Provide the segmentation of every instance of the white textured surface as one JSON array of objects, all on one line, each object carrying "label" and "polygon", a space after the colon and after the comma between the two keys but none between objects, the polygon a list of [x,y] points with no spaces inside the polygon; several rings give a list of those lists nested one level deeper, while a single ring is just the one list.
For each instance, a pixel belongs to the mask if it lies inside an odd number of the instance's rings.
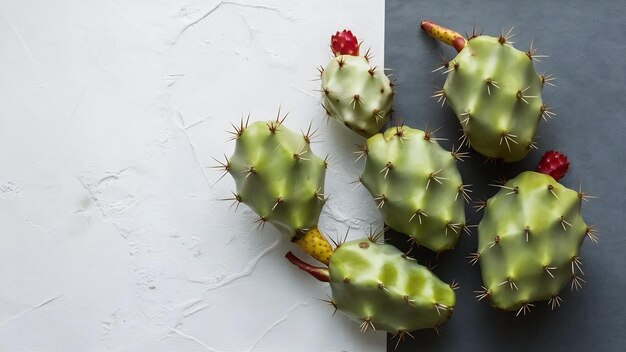
[{"label": "white textured surface", "polygon": [[263,231],[254,230],[252,213],[244,206],[236,213],[217,198],[227,197],[234,184],[228,177],[214,185],[219,173],[209,168],[216,157],[233,152],[225,129],[248,112],[253,120],[273,118],[279,105],[290,114],[286,122],[291,129],[305,129],[310,121],[319,128],[320,142],[312,145],[317,155],[334,154],[326,185],[331,198],[322,215],[321,229],[336,237],[350,225],[353,237],[365,234],[369,225],[381,221],[365,190],[349,184],[363,165],[353,163],[352,149],[361,139],[333,123],[324,124],[314,69],[329,59],[328,35],[348,26],[376,50],[374,61],[382,67],[384,1],[244,1],[1,1],[0,13],[0,350],[183,350],[234,351],[261,350],[360,351],[385,349],[384,333],[360,333],[357,326],[339,314],[331,318],[332,311],[322,301],[329,289],[288,264],[282,255],[294,247],[267,225]]}]

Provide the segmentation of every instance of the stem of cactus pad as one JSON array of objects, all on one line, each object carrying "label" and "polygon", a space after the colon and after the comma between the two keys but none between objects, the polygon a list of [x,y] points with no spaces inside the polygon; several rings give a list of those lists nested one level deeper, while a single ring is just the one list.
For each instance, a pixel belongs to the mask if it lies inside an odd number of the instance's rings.
[{"label": "stem of cactus pad", "polygon": [[297,257],[291,252],[288,252],[285,256],[292,264],[296,265],[300,269],[305,271],[320,281],[325,282],[329,282],[330,280],[329,270],[326,268],[313,266],[306,263]]},{"label": "stem of cactus pad", "polygon": [[330,257],[333,253],[333,249],[331,245],[321,233],[315,225],[314,227],[307,231],[301,236],[293,241],[306,252],[314,258],[325,265],[329,264]]},{"label": "stem of cactus pad", "polygon": [[423,20],[420,25],[422,29],[432,37],[441,41],[455,48],[459,52],[465,47],[466,43],[466,39],[461,35],[459,33],[445,27],[439,25],[427,20]]},{"label": "stem of cactus pad", "polygon": [[563,154],[556,151],[551,150],[544,153],[540,162],[537,169],[541,173],[546,174],[551,176],[557,181],[563,177],[567,171],[569,167],[569,162],[567,157]]}]

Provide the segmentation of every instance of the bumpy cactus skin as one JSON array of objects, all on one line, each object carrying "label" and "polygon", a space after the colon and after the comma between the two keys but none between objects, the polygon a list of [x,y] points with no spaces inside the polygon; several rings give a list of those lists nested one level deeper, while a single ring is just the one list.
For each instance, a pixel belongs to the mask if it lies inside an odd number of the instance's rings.
[{"label": "bumpy cactus skin", "polygon": [[469,190],[463,184],[455,162],[458,154],[442,149],[431,135],[420,130],[400,126],[391,128],[368,139],[363,151],[366,155],[366,165],[360,180],[373,196],[388,226],[411,237],[419,244],[427,247],[434,251],[439,252],[454,248],[458,240],[460,230],[467,229],[463,202]]},{"label": "bumpy cactus skin", "polygon": [[474,259],[480,263],[485,290],[478,295],[480,299],[489,297],[493,305],[504,310],[511,310],[526,314],[534,301],[548,300],[552,308],[560,304],[559,291],[570,281],[573,288],[578,288],[583,281],[579,251],[586,234],[592,230],[585,223],[581,215],[581,202],[584,198],[584,194],[569,189],[560,184],[548,175],[528,171],[507,182],[497,194],[486,202],[484,217],[478,226],[479,240],[478,252],[473,255]]},{"label": "bumpy cactus skin", "polygon": [[471,146],[480,153],[490,158],[500,158],[506,161],[516,161],[521,159],[530,151],[540,118],[546,112],[541,97],[543,82],[542,76],[534,70],[531,57],[526,53],[513,48],[503,37],[478,36],[468,41],[465,47],[449,64],[449,72],[442,93],[462,124],[463,132]]},{"label": "bumpy cactus skin", "polygon": [[310,141],[303,135],[290,131],[278,121],[256,122],[236,130],[236,150],[227,165],[227,170],[235,181],[237,190],[235,200],[246,204],[259,215],[258,224],[270,223],[291,240],[304,230],[315,228],[324,202],[323,191],[326,166],[326,161],[315,156],[309,147]]},{"label": "bumpy cactus skin", "polygon": [[449,285],[441,281],[425,267],[418,264],[391,245],[378,243],[369,239],[345,242],[337,248],[331,257],[329,266],[333,305],[352,319],[360,323],[363,330],[371,326],[376,329],[400,334],[420,329],[437,327],[450,319],[455,303],[455,294]]},{"label": "bumpy cactus skin", "polygon": [[389,119],[393,97],[393,89],[388,78],[384,74],[382,69],[371,65],[367,57],[347,55],[340,55],[333,58],[321,74],[323,99],[323,105],[328,115],[364,137],[375,135]]}]

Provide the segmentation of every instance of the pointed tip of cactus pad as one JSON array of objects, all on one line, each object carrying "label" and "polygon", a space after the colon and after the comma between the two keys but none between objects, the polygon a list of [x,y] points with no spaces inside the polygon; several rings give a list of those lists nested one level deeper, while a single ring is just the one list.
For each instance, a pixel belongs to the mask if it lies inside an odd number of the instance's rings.
[{"label": "pointed tip of cactus pad", "polygon": [[336,34],[331,36],[331,48],[335,56],[342,55],[346,55],[359,56],[359,44],[357,39],[350,30],[345,30],[345,29],[341,32],[336,32]]},{"label": "pointed tip of cactus pad", "polygon": [[569,167],[569,162],[566,155],[563,154],[553,150],[545,152],[538,166],[538,172],[552,176],[556,181],[557,181],[563,177],[567,171]]}]

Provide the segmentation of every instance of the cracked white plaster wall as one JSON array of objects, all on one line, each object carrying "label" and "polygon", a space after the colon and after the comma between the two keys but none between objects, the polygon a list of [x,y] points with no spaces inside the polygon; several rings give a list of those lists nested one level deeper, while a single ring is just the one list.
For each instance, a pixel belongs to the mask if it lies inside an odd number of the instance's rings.
[{"label": "cracked white plaster wall", "polygon": [[255,230],[253,213],[243,205],[236,211],[217,199],[227,196],[234,185],[228,176],[216,183],[221,174],[210,169],[214,157],[232,153],[233,143],[226,143],[228,125],[250,112],[252,120],[273,118],[279,106],[290,114],[286,124],[293,129],[319,128],[319,140],[312,147],[318,155],[333,154],[325,190],[331,197],[322,214],[320,226],[329,235],[339,237],[350,227],[352,237],[364,236],[371,225],[380,225],[380,217],[363,187],[352,190],[362,164],[354,162],[353,149],[362,139],[333,122],[324,123],[314,68],[329,61],[328,38],[333,32],[350,26],[374,51],[376,64],[383,66],[384,2],[335,1],[297,2],[286,0],[264,1],[71,1],[53,2],[0,1],[0,228],[0,350],[164,350],[237,351],[324,350],[371,351],[385,349],[384,333],[360,334],[358,326],[322,303],[330,289],[287,264],[282,255],[294,247],[269,226]]}]

